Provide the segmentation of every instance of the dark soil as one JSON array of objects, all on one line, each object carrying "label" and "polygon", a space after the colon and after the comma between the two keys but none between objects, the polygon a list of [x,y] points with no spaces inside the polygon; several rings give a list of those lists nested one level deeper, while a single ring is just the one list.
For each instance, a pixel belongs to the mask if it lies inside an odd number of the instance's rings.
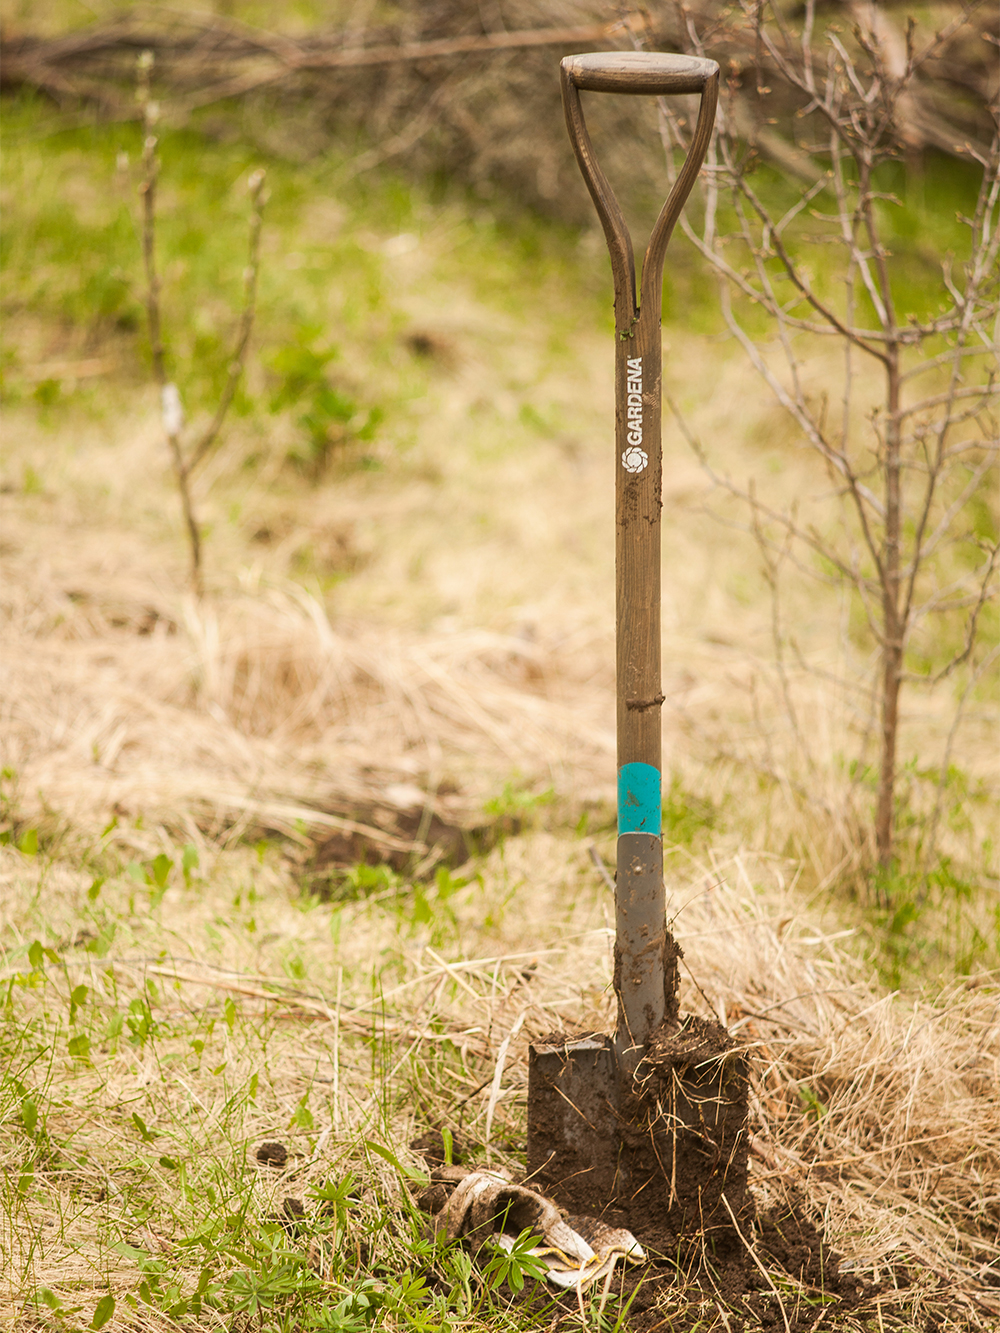
[{"label": "dark soil", "polygon": [[266,1141],[259,1146],[256,1153],[256,1159],[261,1165],[272,1167],[279,1170],[284,1168],[288,1160],[288,1149],[283,1143],[276,1141]]},{"label": "dark soil", "polygon": [[642,1076],[641,1091],[630,1091],[620,1100],[620,1135],[627,1157],[629,1186],[628,1226],[646,1247],[668,1250],[679,1236],[702,1234],[720,1256],[740,1251],[736,1230],[751,1206],[747,1192],[749,1072],[745,1055],[723,1027],[713,1021],[688,1015],[657,1030],[639,1072]]},{"label": "dark soil", "polygon": [[[467,860],[473,849],[473,833],[447,823],[433,813],[426,822],[426,827],[421,828],[424,812],[420,809],[391,811],[371,808],[359,811],[351,811],[348,818],[386,832],[392,837],[413,842],[418,840],[428,848],[437,851],[439,861],[455,862]],[[325,870],[348,867],[358,864],[378,865],[385,864],[398,871],[405,871],[415,854],[380,843],[374,836],[358,832],[343,832],[337,831],[317,845],[310,860],[309,871],[319,880]]]},{"label": "dark soil", "polygon": [[829,1247],[820,1231],[795,1207],[780,1215],[764,1215],[745,1219],[741,1231],[777,1288],[783,1271],[805,1288],[801,1297],[786,1290],[780,1296],[770,1285],[742,1242],[723,1262],[714,1261],[707,1249],[698,1254],[698,1237],[678,1241],[676,1259],[658,1258],[641,1270],[635,1268],[625,1275],[624,1298],[634,1293],[627,1326],[636,1333],[651,1333],[654,1328],[679,1333],[727,1327],[718,1316],[718,1306],[726,1310],[732,1333],[772,1330],[793,1333],[820,1333],[875,1294],[875,1289],[839,1269],[843,1259]]},{"label": "dark soil", "polygon": [[[370,833],[359,831],[338,831],[313,845],[303,867],[303,878],[310,892],[326,901],[341,897],[342,871],[358,865],[388,866],[394,871],[412,876],[420,868],[420,878],[432,880],[438,867],[464,865],[470,858],[485,854],[502,838],[518,832],[520,825],[516,819],[505,817],[493,822],[465,826],[452,822],[422,807],[399,809],[371,805],[325,811],[371,829]],[[379,837],[380,832],[388,836],[384,841]]]},{"label": "dark soil", "polygon": [[423,1134],[410,1144],[411,1149],[420,1154],[432,1168],[448,1164],[461,1165],[464,1161],[467,1150],[461,1137],[456,1134],[451,1135],[450,1144],[450,1154],[446,1149],[444,1136],[440,1127],[434,1127]]},{"label": "dark soil", "polygon": [[[623,1306],[632,1297],[627,1326],[634,1333],[651,1333],[655,1329],[669,1329],[671,1333],[684,1333],[726,1327],[736,1333],[788,1328],[789,1333],[824,1333],[876,1292],[853,1275],[840,1272],[841,1257],[831,1250],[820,1233],[803,1215],[791,1212],[779,1218],[764,1217],[744,1232],[775,1286],[770,1285],[745,1248],[720,1263],[698,1247],[697,1237],[678,1245],[678,1259],[657,1258],[643,1268],[630,1270],[618,1286]],[[774,1235],[780,1229],[788,1243],[772,1247],[763,1242],[759,1228]],[[780,1286],[782,1271],[803,1284],[800,1296]],[[728,1326],[719,1316],[719,1306],[727,1312]],[[813,1282],[800,1276],[805,1270],[814,1274]]]}]

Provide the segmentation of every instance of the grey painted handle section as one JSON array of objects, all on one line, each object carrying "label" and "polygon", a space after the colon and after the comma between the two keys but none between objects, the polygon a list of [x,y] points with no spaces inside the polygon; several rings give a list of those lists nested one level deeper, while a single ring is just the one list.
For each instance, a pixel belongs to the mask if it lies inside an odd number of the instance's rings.
[{"label": "grey painted handle section", "polygon": [[620,1067],[633,1074],[651,1034],[665,1020],[676,1020],[679,949],[666,927],[662,845],[660,838],[647,833],[626,833],[619,836],[617,843],[615,988],[619,1003],[615,1045]]}]

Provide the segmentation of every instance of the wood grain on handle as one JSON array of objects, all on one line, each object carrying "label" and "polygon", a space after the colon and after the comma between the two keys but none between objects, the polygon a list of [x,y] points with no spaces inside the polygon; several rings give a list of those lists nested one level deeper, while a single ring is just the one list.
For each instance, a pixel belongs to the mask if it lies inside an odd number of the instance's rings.
[{"label": "wood grain on handle", "polygon": [[629,94],[657,94],[661,95],[701,93],[712,76],[718,73],[718,64],[712,60],[678,54],[653,52],[603,52],[566,56],[560,64],[574,85],[580,90]]},{"label": "wood grain on handle", "polygon": [[[661,708],[665,701],[661,681],[661,543],[662,497],[661,396],[662,361],[661,310],[665,253],[673,228],[703,164],[714,129],[720,70],[715,61],[674,54],[636,52],[579,54],[562,59],[560,74],[567,128],[577,161],[598,213],[609,248],[615,292],[616,364],[616,652],[618,823],[614,989],[618,999],[618,1024],[615,1043],[619,1068],[631,1077],[653,1032],[664,1020],[677,1021],[677,947],[667,927],[661,836],[662,793]],[[700,94],[699,111],[686,156],[649,237],[638,294],[631,237],[622,210],[596,156],[584,116],[580,90],[632,94]]]}]

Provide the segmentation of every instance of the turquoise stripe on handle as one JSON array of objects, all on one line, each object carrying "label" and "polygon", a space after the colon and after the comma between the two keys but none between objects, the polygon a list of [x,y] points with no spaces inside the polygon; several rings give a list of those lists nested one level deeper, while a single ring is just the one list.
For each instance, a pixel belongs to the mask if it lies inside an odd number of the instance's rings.
[{"label": "turquoise stripe on handle", "polygon": [[662,827],[661,773],[654,767],[644,763],[635,762],[623,765],[618,773],[618,834],[640,832],[660,836]]}]

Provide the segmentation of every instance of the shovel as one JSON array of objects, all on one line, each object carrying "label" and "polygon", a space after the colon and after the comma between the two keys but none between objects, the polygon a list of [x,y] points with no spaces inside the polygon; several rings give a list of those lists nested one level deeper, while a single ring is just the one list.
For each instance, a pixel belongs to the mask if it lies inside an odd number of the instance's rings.
[{"label": "shovel", "polygon": [[[661,518],[661,310],[663,266],[668,240],[704,160],[714,123],[720,69],[714,61],[672,54],[615,52],[568,56],[561,61],[562,94],[569,137],[603,227],[611,258],[615,298],[616,358],[616,607],[618,821],[614,977],[618,1020],[614,1036],[554,1034],[529,1049],[528,1178],[571,1212],[609,1217],[641,1236],[727,1226],[742,1213],[745,1189],[747,1076],[745,1062],[720,1025],[678,1015],[678,947],[666,925],[661,830],[660,522]],[[638,295],[631,239],[622,212],[595,154],[583,115],[579,91],[656,95],[700,94],[700,110],[687,157],[650,235]]]}]

